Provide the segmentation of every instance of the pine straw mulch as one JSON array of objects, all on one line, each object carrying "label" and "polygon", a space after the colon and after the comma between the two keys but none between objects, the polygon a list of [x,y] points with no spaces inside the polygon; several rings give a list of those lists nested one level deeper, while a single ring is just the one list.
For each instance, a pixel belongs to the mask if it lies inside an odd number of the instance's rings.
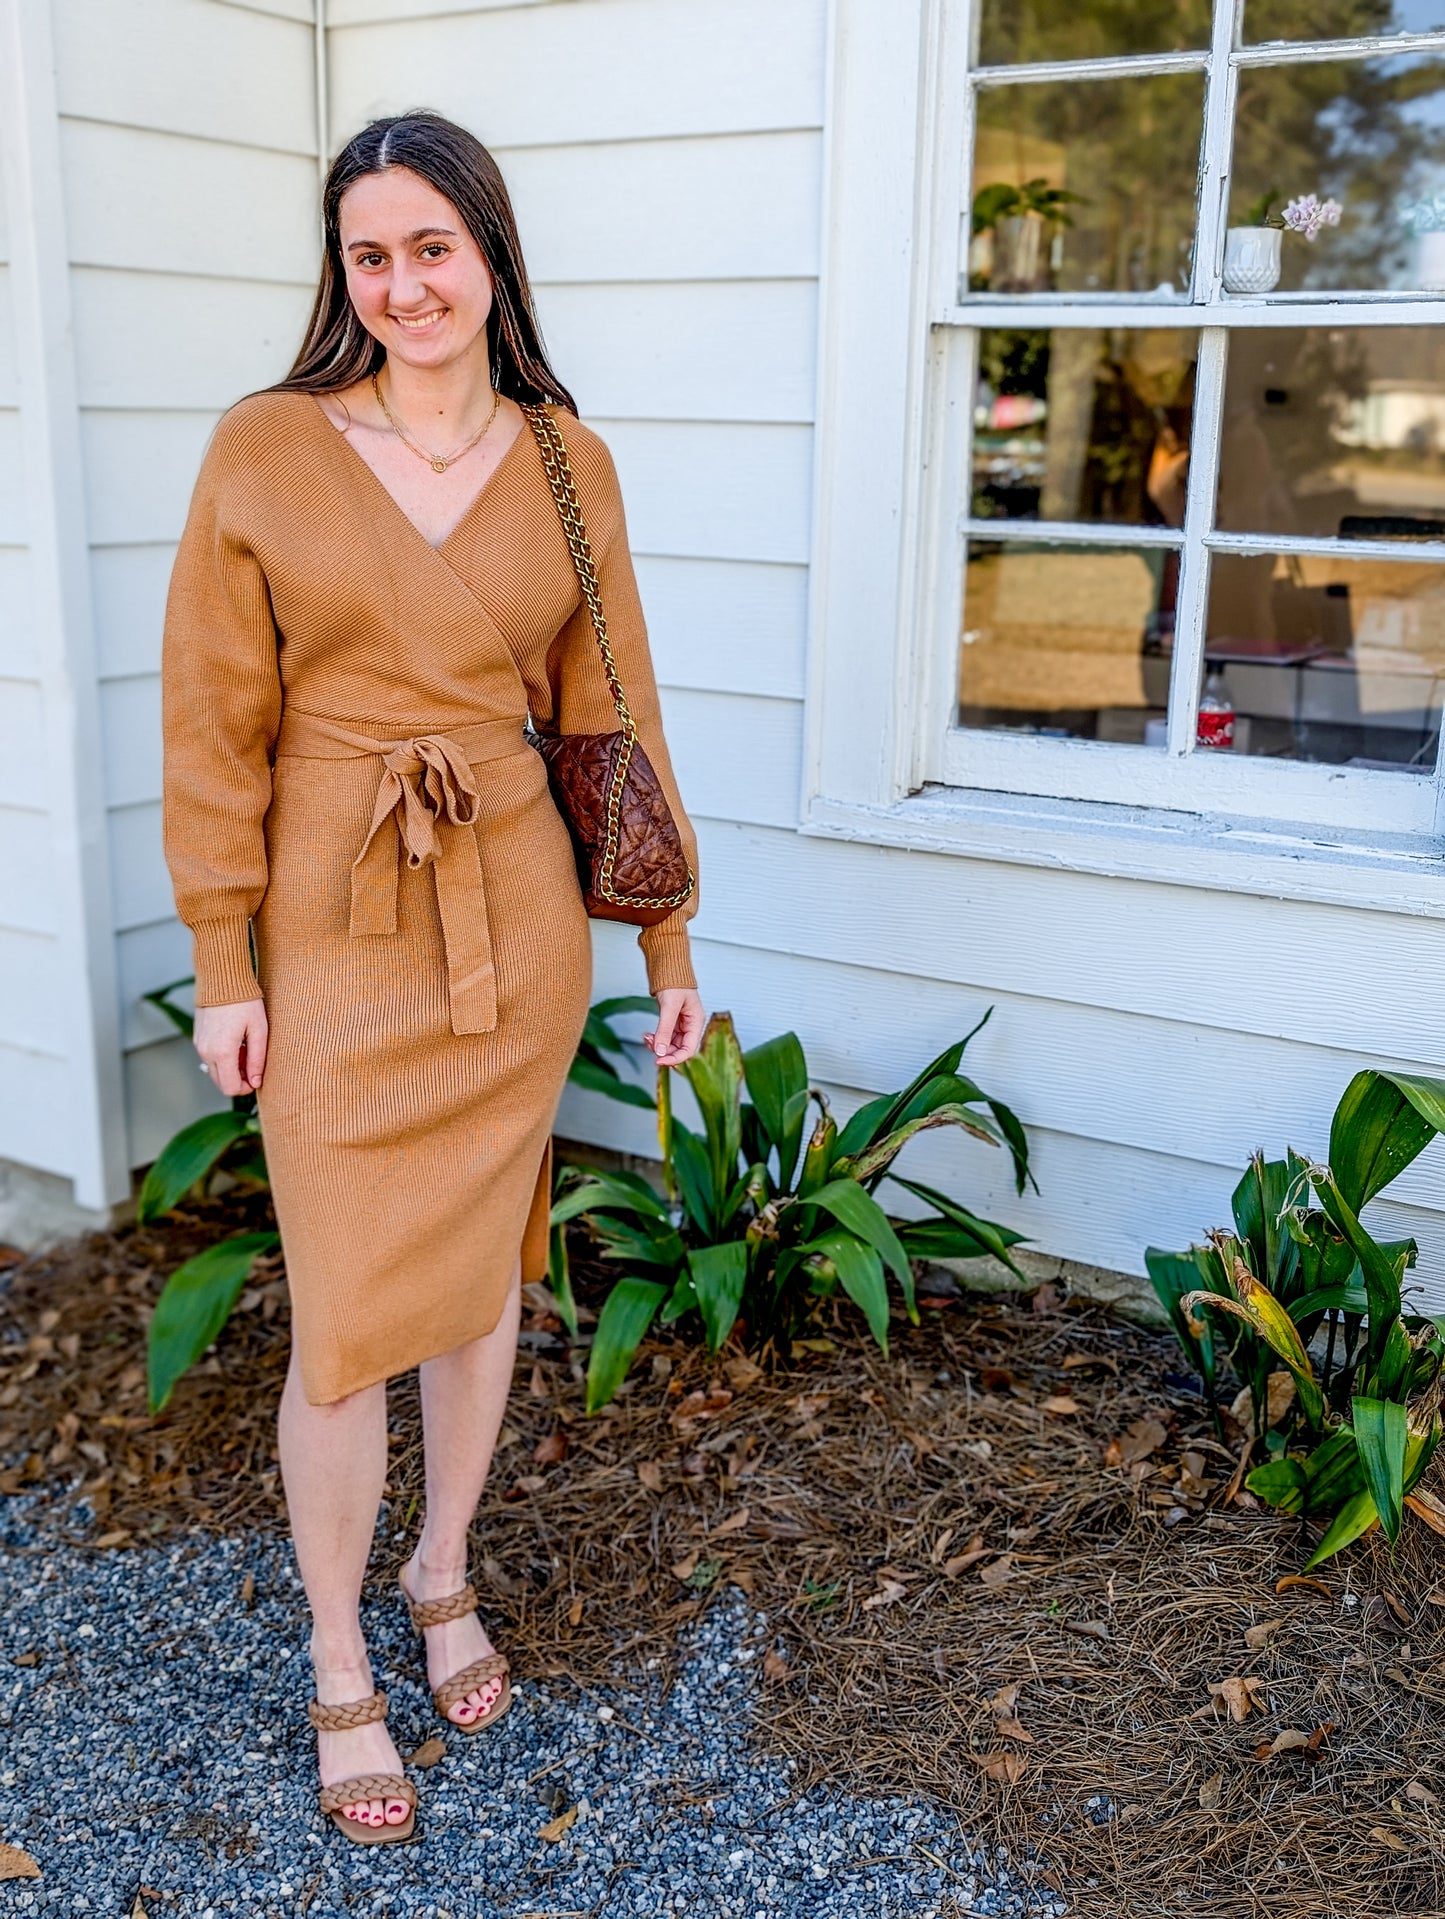
[{"label": "pine straw mulch", "polygon": [[[896,1321],[887,1360],[842,1323],[783,1366],[654,1342],[616,1405],[591,1421],[583,1415],[580,1370],[545,1311],[531,1313],[494,1478],[477,1523],[473,1571],[519,1668],[587,1688],[627,1680],[651,1657],[669,1672],[682,1628],[728,1586],[740,1587],[770,1620],[757,1737],[798,1759],[801,1784],[827,1779],[876,1793],[926,1791],[956,1809],[964,1830],[1065,1891],[1089,1918],[1186,1913],[1220,1919],[1425,1919],[1445,1905],[1445,1589],[1430,1536],[1412,1527],[1395,1557],[1369,1540],[1309,1582],[1292,1581],[1307,1553],[1298,1527],[1224,1501],[1234,1462],[1215,1444],[1171,1342],[1042,1287],[1031,1301],[950,1300],[926,1307],[920,1329]],[[273,1418],[287,1359],[285,1277],[260,1272],[215,1350],[155,1419],[144,1412],[144,1325],[166,1271],[221,1231],[260,1224],[261,1200],[202,1205],[177,1224],[95,1236],[13,1264],[0,1297],[0,1458],[18,1461],[0,1491],[49,1490],[38,1517],[50,1537],[109,1551],[191,1528],[282,1530]],[[388,1581],[421,1503],[421,1430],[414,1375],[392,1384]]]}]

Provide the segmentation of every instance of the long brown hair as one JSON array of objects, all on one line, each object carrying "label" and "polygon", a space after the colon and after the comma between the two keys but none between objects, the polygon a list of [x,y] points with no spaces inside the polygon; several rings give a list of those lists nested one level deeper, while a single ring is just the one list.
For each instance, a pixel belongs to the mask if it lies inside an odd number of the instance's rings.
[{"label": "long brown hair", "polygon": [[492,383],[504,396],[523,402],[557,402],[576,415],[576,403],[551,367],[541,339],[512,206],[501,172],[489,150],[468,131],[434,111],[419,109],[372,121],[347,143],[330,167],[323,192],[324,257],[314,306],[303,344],[289,373],[275,389],[327,394],[353,385],[383,366],[387,350],[363,327],[347,292],[338,221],[343,194],[360,178],[399,167],[412,170],[452,203],[483,255],[493,281],[493,302],[486,326]]}]

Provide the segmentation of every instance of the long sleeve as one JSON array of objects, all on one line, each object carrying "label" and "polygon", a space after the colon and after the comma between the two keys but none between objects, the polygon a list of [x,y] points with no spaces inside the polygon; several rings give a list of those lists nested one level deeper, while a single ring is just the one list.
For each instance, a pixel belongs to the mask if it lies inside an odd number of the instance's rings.
[{"label": "long sleeve", "polygon": [[267,890],[267,864],[263,824],[271,796],[271,757],[282,709],[277,632],[266,577],[240,526],[245,446],[223,421],[203,463],[172,574],[166,609],[162,664],[164,848],[180,917],[193,934],[197,1006],[230,1004],[261,997],[251,955],[249,922]]},{"label": "long sleeve", "polygon": [[[574,462],[581,480],[584,464],[592,470],[584,498],[609,640],[641,744],[659,779],[676,822],[692,873],[698,874],[696,835],[684,811],[663,733],[659,699],[642,606],[628,542],[620,491],[610,455],[602,442],[590,435],[585,455]],[[585,604],[563,629],[549,662],[555,713],[562,733],[610,731],[618,725]],[[698,908],[698,886],[688,900],[663,920],[638,932],[651,992],[695,986],[687,924]]]}]

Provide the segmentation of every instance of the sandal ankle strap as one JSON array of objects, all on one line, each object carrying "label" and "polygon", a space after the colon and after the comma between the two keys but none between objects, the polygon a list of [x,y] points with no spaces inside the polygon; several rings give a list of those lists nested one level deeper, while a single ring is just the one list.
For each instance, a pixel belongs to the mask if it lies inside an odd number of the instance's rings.
[{"label": "sandal ankle strap", "polygon": [[[336,1731],[352,1729],[386,1717],[388,1706],[386,1694],[378,1689],[365,1699],[337,1704],[320,1702],[316,1697],[308,1702],[307,1711],[313,1726],[319,1730]],[[372,1797],[380,1795],[370,1794],[353,1797]]]},{"label": "sandal ankle strap", "polygon": [[413,1625],[420,1630],[456,1619],[479,1609],[479,1597],[470,1580],[456,1592],[436,1599],[420,1601],[413,1599],[398,1576],[398,1582],[406,1602]]}]

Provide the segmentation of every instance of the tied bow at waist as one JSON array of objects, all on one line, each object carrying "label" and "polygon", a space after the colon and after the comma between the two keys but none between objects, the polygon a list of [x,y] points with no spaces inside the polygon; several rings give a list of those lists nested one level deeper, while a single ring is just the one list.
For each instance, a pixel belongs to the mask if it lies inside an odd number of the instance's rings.
[{"label": "tied bow at waist", "polygon": [[485,893],[475,824],[480,814],[480,798],[470,766],[525,751],[520,720],[486,721],[402,739],[383,739],[352,732],[317,715],[287,710],[277,743],[277,754],[308,758],[380,757],[383,769],[367,837],[351,869],[350,933],[353,937],[395,933],[397,921],[399,850],[411,869],[432,866],[445,947],[452,1031],[458,1034],[491,1032],[497,1021],[496,986]]}]

